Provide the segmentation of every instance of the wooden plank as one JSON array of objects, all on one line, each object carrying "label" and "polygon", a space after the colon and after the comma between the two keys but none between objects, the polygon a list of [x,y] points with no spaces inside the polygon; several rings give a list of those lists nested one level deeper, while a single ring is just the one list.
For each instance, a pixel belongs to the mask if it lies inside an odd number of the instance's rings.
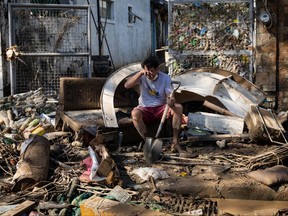
[{"label": "wooden plank", "polygon": [[22,203],[18,205],[14,208],[8,211],[3,214],[0,215],[3,216],[19,216],[25,214],[23,213],[27,213],[32,210],[35,204],[35,202],[28,200],[27,200]]},{"label": "wooden plank", "polygon": [[88,127],[92,125],[96,125],[101,127],[104,126],[101,110],[84,110],[78,111],[80,110],[76,111],[59,111],[60,118],[71,128],[75,131],[78,132],[85,127]]},{"label": "wooden plank", "polygon": [[210,113],[200,112],[198,113],[189,113],[188,116],[188,128],[197,128],[208,131],[225,134],[239,134],[243,133],[244,123],[244,118],[229,116]]},{"label": "wooden plank", "polygon": [[217,134],[219,135],[214,135],[196,136],[192,136],[187,138],[187,141],[182,141],[181,143],[189,142],[200,141],[209,141],[226,140],[244,139],[250,139],[250,134]]}]

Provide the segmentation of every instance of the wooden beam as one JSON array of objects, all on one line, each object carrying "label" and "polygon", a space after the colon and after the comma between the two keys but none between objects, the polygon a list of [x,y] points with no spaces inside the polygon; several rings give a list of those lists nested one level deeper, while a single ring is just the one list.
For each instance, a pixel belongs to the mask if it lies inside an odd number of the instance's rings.
[{"label": "wooden beam", "polygon": [[203,141],[212,141],[223,140],[246,139],[250,139],[250,134],[218,134],[216,135],[195,136],[189,136],[187,139],[187,141],[182,141],[180,142],[181,144],[186,142]]},{"label": "wooden beam", "polygon": [[3,216],[19,216],[24,214],[25,213],[29,213],[27,212],[31,211],[35,204],[35,202],[28,200],[25,201],[14,208],[8,211],[3,214],[0,215]]}]

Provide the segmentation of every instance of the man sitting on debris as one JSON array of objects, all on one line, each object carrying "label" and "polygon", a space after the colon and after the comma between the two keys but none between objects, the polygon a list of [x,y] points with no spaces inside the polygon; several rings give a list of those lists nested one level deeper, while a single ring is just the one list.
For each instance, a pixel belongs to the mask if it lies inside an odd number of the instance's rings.
[{"label": "man sitting on debris", "polygon": [[173,90],[171,86],[171,77],[163,72],[159,71],[159,63],[156,58],[150,57],[143,61],[141,65],[143,69],[128,79],[125,84],[125,88],[131,88],[139,84],[140,94],[139,101],[139,105],[133,109],[131,114],[134,126],[145,141],[147,133],[146,125],[156,120],[161,120],[162,115],[164,111],[167,102],[169,108],[168,115],[171,116],[172,115],[173,139],[171,145],[171,151],[173,152],[178,151],[179,153],[183,152],[179,144],[178,139],[179,133],[181,126],[183,109],[182,105],[175,102],[174,94],[170,94]]}]

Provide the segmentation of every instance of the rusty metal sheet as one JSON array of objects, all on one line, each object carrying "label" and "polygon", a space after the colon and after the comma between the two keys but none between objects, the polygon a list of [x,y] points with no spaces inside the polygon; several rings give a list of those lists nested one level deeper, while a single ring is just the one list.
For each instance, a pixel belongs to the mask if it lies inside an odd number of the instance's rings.
[{"label": "rusty metal sheet", "polygon": [[[228,110],[238,116],[244,118],[249,110],[251,105],[256,104],[260,104],[266,97],[265,93],[248,81],[245,82],[245,86],[241,83],[237,83],[234,79],[235,74],[229,75],[224,76],[216,73],[206,72],[195,72],[192,70],[185,73],[178,75],[174,75],[173,79],[181,82],[181,86],[178,90],[178,92],[185,91],[192,92],[199,95],[203,97],[212,97],[216,99],[222,103],[226,108]],[[253,88],[253,91],[248,90]],[[247,85],[251,87],[247,88]]]},{"label": "rusty metal sheet", "polygon": [[201,128],[199,129],[225,134],[242,134],[243,132],[244,124],[244,120],[243,118],[228,116],[217,114],[201,112],[197,113],[189,113],[188,118],[188,128]]},{"label": "rusty metal sheet", "polygon": [[[181,82],[181,86],[178,90],[178,95],[182,92],[190,92],[196,95],[198,95],[204,98],[213,98],[219,101],[228,110],[238,116],[244,118],[246,115],[251,105],[256,104],[260,104],[266,97],[265,93],[263,92],[253,84],[244,78],[231,72],[217,69],[218,70],[207,69],[207,71],[203,70],[200,71],[196,70],[187,71],[186,73],[176,75],[172,77],[173,80]],[[102,89],[100,100],[104,123],[106,127],[117,128],[118,124],[114,107],[114,98],[117,87],[123,80],[141,70],[141,63],[135,63],[122,68],[121,68],[108,77]]]},{"label": "rusty metal sheet", "polygon": [[114,95],[118,85],[126,78],[139,71],[142,69],[141,64],[142,63],[135,63],[121,68],[109,76],[104,85],[101,94],[100,99],[100,103],[102,111],[104,123],[106,127],[113,128],[118,128],[118,124],[114,107]]}]

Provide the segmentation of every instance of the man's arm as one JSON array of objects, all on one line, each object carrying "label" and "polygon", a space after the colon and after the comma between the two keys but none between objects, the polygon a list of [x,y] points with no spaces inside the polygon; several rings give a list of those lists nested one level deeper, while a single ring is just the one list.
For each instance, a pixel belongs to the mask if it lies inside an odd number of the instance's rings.
[{"label": "man's arm", "polygon": [[173,108],[175,105],[176,101],[174,95],[175,94],[171,94],[167,97],[166,102],[170,108]]},{"label": "man's arm", "polygon": [[138,72],[131,77],[125,82],[124,87],[128,89],[133,87],[137,85],[140,78],[144,73],[145,75],[145,70],[142,70]]}]

